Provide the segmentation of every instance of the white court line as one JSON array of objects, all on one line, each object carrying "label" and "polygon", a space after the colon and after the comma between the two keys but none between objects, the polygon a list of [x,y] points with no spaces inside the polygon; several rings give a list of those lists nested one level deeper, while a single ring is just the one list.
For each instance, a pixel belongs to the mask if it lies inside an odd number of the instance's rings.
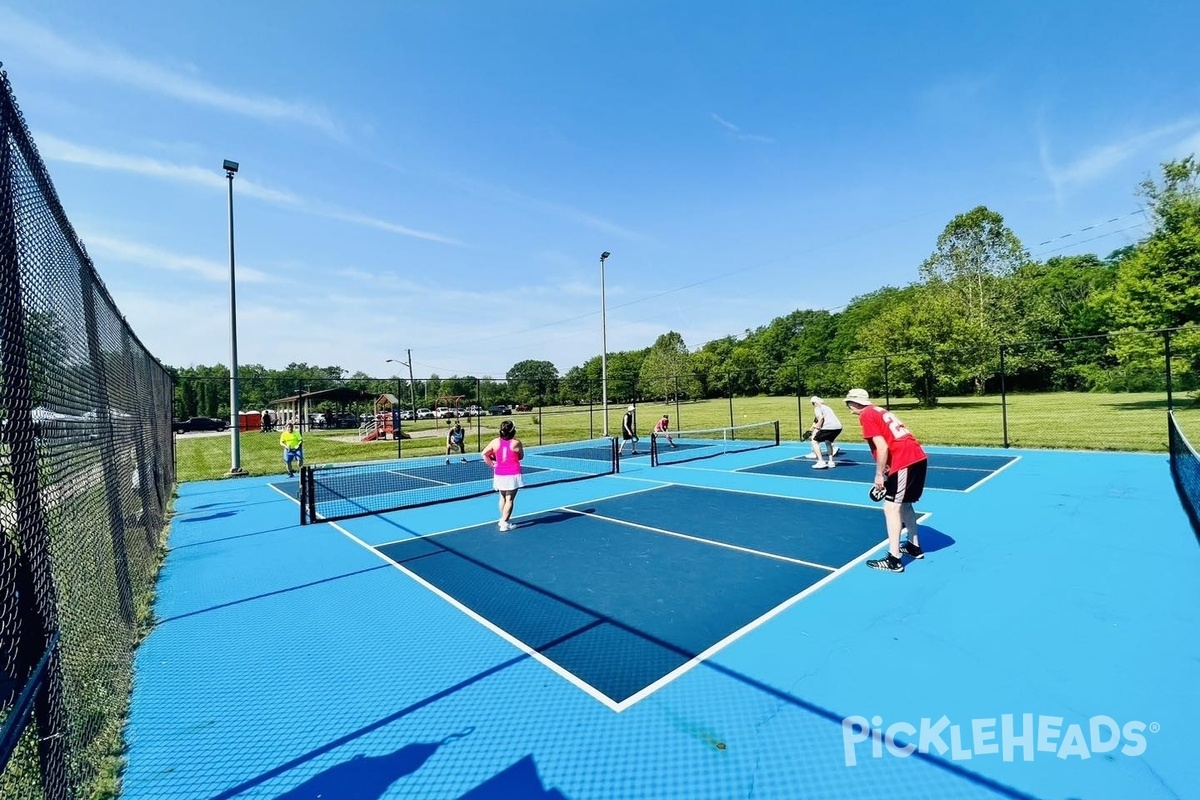
[{"label": "white court line", "polygon": [[[793,479],[829,482],[851,483],[861,485],[867,485],[867,481],[827,477],[830,470],[824,470],[824,476],[795,475],[775,473],[749,473],[744,470],[731,471],[710,468],[688,467],[682,465],[674,468],[686,470],[712,472],[728,475],[734,474],[763,475],[773,478]],[[923,490],[928,491],[939,491],[959,493],[963,493],[963,490],[927,486]],[[805,497],[801,498],[784,495],[765,495],[768,496],[785,497],[789,499],[801,499],[816,502],[838,502]],[[732,491],[742,491],[746,493],[757,494],[743,490],[728,490]],[[859,505],[851,503],[839,503],[845,505]],[[687,486],[695,486],[690,484],[677,484]],[[705,486],[704,488],[714,488]]]},{"label": "white court line", "polygon": [[[482,626],[615,712],[620,713],[692,669],[726,646],[757,628],[860,563],[880,547],[887,544],[887,540],[873,546],[850,562],[832,571],[828,575],[713,645],[683,664],[624,700],[618,702],[494,623],[474,611],[444,591],[363,541],[336,523],[328,523],[349,539],[377,556]],[[925,513],[918,516],[918,524],[925,522],[932,514]]]},{"label": "white court line", "polygon": [[[412,571],[388,557],[335,523],[328,523],[333,527],[355,543],[370,551],[449,604],[502,639],[533,658],[546,667],[614,711],[620,711],[618,704],[602,692],[484,617],[480,615],[450,595]],[[603,622],[601,618],[593,614],[589,614],[593,619]]]},{"label": "white court line", "polygon": [[[886,546],[888,542],[886,538],[881,542],[874,545],[854,559],[782,603],[708,648],[704,651],[616,705],[615,711],[623,711],[689,671],[728,645],[736,641],[831,582],[861,563],[882,546]],[[918,517],[918,524],[925,522],[932,514],[926,513]]]},{"label": "white court line", "polygon": [[[678,483],[672,485],[687,488],[708,490],[741,494],[759,497],[770,497],[805,503],[817,503],[844,506],[856,508],[877,509],[878,505],[815,498],[803,497],[764,492],[759,492],[742,489]],[[716,471],[728,475],[728,471],[712,470],[703,471]],[[840,481],[862,484],[862,481]],[[824,480],[817,478],[804,478],[811,480]],[[838,479],[823,479],[836,481]],[[790,476],[775,476],[779,477],[792,477]]]},{"label": "white court line", "polygon": [[[427,481],[427,482],[443,486],[458,485],[453,482],[441,481],[414,474],[401,470],[388,469],[383,471],[386,473],[404,477]],[[473,480],[471,481],[464,481],[460,483],[472,483],[477,481]],[[389,494],[394,492],[383,492],[380,494]],[[402,489],[397,491],[410,491]],[[373,497],[378,495],[369,495]]]},{"label": "white court line", "polygon": [[598,519],[617,524],[649,531],[750,554],[833,572],[836,568],[825,565],[793,558],[719,541],[673,531],[610,517],[601,514],[578,511],[568,508],[564,508],[567,512]]},{"label": "white court line", "polygon": [[970,492],[981,485],[1015,464],[1023,457],[1017,455],[1012,461],[1000,468],[994,471],[990,474],[963,491],[965,492]]},{"label": "white court line", "polygon": [[285,497],[291,500],[299,506],[299,500],[276,486],[274,483],[268,483],[267,486],[272,489],[278,492]]},{"label": "white court line", "polygon": [[[373,546],[376,547],[383,547],[395,544],[431,538],[442,535],[494,524],[496,520],[489,520],[425,534],[416,534],[408,538],[386,542]],[[607,499],[632,495],[664,488],[672,484],[663,484],[659,486],[641,488],[613,495],[608,495],[598,498],[574,502],[572,505],[578,505],[602,501]],[[567,506],[552,507],[545,510],[516,515],[511,519],[519,519],[570,510]]]}]

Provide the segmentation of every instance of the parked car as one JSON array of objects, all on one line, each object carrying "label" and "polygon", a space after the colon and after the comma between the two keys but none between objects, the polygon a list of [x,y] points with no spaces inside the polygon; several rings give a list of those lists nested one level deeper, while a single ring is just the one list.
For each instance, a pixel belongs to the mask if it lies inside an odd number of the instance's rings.
[{"label": "parked car", "polygon": [[488,414],[493,415],[508,415],[512,413],[507,406],[501,405],[494,405],[488,408]]},{"label": "parked car", "polygon": [[414,414],[411,409],[404,409],[400,411],[400,420],[414,420]]},{"label": "parked car", "polygon": [[229,420],[206,417],[192,417],[186,420],[174,420],[172,424],[172,432],[179,433],[201,431],[223,431],[227,429],[229,424]]},{"label": "parked car", "polygon": [[417,412],[417,419],[427,419],[434,418],[434,413],[431,409],[425,408],[419,408]]}]

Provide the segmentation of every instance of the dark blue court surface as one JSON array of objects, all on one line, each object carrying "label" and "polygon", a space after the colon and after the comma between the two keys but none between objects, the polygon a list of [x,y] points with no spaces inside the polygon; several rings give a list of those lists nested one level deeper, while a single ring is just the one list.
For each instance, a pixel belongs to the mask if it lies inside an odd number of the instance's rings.
[{"label": "dark blue court surface", "polygon": [[501,534],[493,524],[381,545],[378,551],[615,704],[624,702],[878,545],[881,537],[878,509],[681,486],[669,486],[522,518],[516,530]]},{"label": "dark blue court surface", "polygon": [[[930,453],[926,488],[959,491],[968,491],[997,472],[1015,462],[1018,457],[962,454]],[[802,456],[780,461],[748,467],[738,471],[765,474],[867,483],[874,481],[875,465],[869,451],[864,448],[842,448],[835,459],[836,467],[829,469],[814,469],[815,461]]]}]

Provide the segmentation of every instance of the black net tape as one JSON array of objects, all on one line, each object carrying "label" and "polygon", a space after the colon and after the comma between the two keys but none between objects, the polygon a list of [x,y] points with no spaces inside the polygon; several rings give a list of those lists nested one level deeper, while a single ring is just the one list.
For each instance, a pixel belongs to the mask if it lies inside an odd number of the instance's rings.
[{"label": "black net tape", "polygon": [[1196,535],[1200,540],[1200,456],[1181,430],[1174,412],[1168,415],[1171,472],[1182,504],[1190,520]]},{"label": "black net tape", "polygon": [[778,420],[735,426],[698,430],[658,433],[651,433],[651,462],[655,467],[709,458],[730,453],[742,452],[780,445],[781,440]]},{"label": "black net tape", "polygon": [[[68,220],[15,101],[6,73],[0,72],[0,736],[1,798],[70,798],[112,791],[122,749],[121,732],[128,707],[134,647],[148,626],[153,585],[164,550],[165,515],[175,481],[171,424],[172,380],[167,370],[141,344],[119,311]],[[28,714],[22,713],[21,696],[34,699]]]},{"label": "black net tape", "polygon": [[[481,496],[493,492],[493,472],[478,455],[455,455],[445,458],[441,456],[351,464],[334,464],[304,467],[301,472],[301,523],[336,520]],[[527,448],[522,463],[522,486],[531,487],[591,478],[615,473],[619,467],[613,438],[599,439]]]}]

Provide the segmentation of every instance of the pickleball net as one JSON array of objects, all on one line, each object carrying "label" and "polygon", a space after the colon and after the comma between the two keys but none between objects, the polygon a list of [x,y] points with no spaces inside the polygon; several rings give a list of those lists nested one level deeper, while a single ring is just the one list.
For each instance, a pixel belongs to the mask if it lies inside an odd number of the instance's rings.
[{"label": "pickleball net", "polygon": [[1173,412],[1169,412],[1168,417],[1170,460],[1170,467],[1173,479],[1182,504],[1190,520],[1197,537],[1200,538],[1200,456],[1182,431]]},{"label": "pickleball net", "polygon": [[779,420],[717,428],[651,434],[651,463],[655,466],[682,463],[732,453],[749,451],[780,445]]},{"label": "pickleball net", "polygon": [[[457,454],[448,461],[442,456],[367,462],[303,466],[300,475],[301,524],[331,521],[483,496],[493,492],[493,472],[477,454],[470,454],[465,462]],[[613,437],[526,448],[522,463],[522,477],[526,488],[586,479],[618,472],[617,448]]]}]

